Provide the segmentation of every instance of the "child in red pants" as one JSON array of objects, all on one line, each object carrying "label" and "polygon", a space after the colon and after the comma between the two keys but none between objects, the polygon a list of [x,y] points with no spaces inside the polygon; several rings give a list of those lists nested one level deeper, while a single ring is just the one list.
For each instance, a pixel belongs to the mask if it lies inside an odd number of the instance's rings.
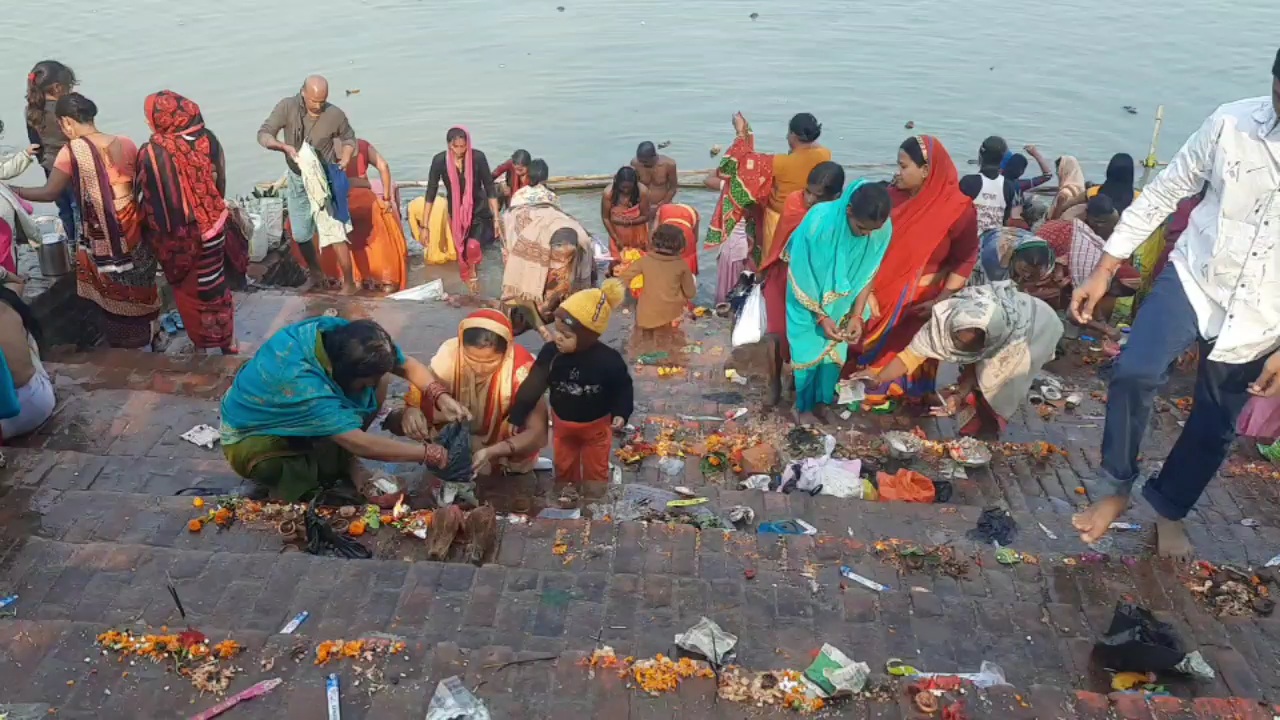
[{"label": "child in red pants", "polygon": [[544,392],[550,390],[549,403],[553,418],[553,440],[554,462],[557,479],[568,482],[607,482],[609,478],[609,458],[612,446],[612,429],[624,426],[633,411],[633,387],[628,365],[619,352],[598,340],[607,329],[612,311],[623,301],[624,287],[617,279],[608,279],[598,288],[583,290],[571,296],[556,310],[551,342],[541,349],[527,379],[521,386],[512,405],[508,421],[519,428]]}]

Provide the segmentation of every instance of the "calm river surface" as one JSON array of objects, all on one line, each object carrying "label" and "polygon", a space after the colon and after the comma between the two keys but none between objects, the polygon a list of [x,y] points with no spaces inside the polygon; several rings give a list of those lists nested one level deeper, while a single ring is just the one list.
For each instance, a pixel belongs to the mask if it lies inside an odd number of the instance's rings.
[{"label": "calm river surface", "polygon": [[[464,124],[495,164],[519,146],[548,161],[553,175],[612,172],[630,159],[639,140],[671,141],[666,152],[687,169],[711,167],[708,148],[732,140],[730,115],[741,109],[755,126],[763,149],[782,150],[787,119],[797,111],[813,112],[824,124],[823,141],[843,163],[893,162],[898,144],[911,132],[938,134],[964,170],[984,135],[1001,133],[1015,146],[1036,142],[1051,156],[1072,152],[1096,181],[1112,152],[1146,156],[1156,105],[1166,105],[1160,156],[1166,160],[1217,104],[1268,92],[1280,24],[1280,2],[1248,0],[1215,5],[1193,0],[1130,0],[1102,3],[912,0],[853,1],[673,0],[361,0],[352,4],[314,0],[225,0],[207,3],[4,0],[8,45],[0,62],[0,117],[8,127],[0,145],[24,145],[22,114],[26,75],[34,61],[53,56],[77,70],[83,92],[100,106],[99,128],[143,141],[148,136],[141,108],[146,93],[169,87],[197,101],[226,148],[232,192],[281,175],[283,161],[255,144],[256,129],[277,100],[296,91],[305,75],[316,71],[330,78],[331,100],[346,110],[359,136],[372,142],[389,158],[396,178],[422,178],[449,125]],[[568,203],[594,229],[600,228],[595,198]],[[34,184],[40,177],[31,171],[18,184]]]}]

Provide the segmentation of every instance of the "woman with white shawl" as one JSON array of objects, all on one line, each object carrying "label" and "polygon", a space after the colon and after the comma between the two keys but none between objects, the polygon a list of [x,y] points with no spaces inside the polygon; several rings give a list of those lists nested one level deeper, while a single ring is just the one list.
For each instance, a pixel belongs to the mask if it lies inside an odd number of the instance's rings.
[{"label": "woman with white shawl", "polygon": [[[504,268],[501,302],[512,309],[509,314],[517,336],[532,327],[544,333],[543,324],[550,322],[557,307],[574,292],[594,286],[594,243],[583,225],[556,205],[553,196],[540,202],[537,195],[526,194],[527,198],[512,197],[511,207],[502,213]],[[516,193],[519,197],[527,187]]]},{"label": "woman with white shawl", "polygon": [[934,409],[934,415],[955,416],[961,434],[972,435],[987,427],[1001,432],[1026,397],[1036,375],[1044,365],[1054,358],[1057,343],[1063,333],[1062,321],[1047,303],[1021,291],[1009,280],[981,286],[964,288],[951,297],[935,305],[929,322],[919,331],[906,350],[874,377],[869,373],[861,374],[875,384],[896,379],[929,358],[960,365],[959,383],[955,392],[944,395],[942,406]]}]

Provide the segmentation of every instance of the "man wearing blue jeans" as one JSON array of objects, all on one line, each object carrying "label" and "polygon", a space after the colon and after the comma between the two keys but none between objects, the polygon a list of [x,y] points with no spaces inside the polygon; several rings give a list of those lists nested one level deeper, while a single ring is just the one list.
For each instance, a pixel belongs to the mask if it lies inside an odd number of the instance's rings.
[{"label": "man wearing blue jeans", "polygon": [[1157,513],[1157,549],[1163,556],[1188,557],[1192,549],[1181,524],[1221,465],[1234,440],[1236,420],[1250,396],[1269,397],[1280,393],[1280,222],[1280,52],[1273,66],[1272,95],[1230,103],[1217,109],[1125,213],[1105,247],[1105,255],[1087,282],[1075,290],[1070,311],[1077,322],[1089,322],[1097,302],[1104,297],[1118,266],[1165,220],[1181,200],[1208,188],[1204,199],[1193,213],[1165,268],[1137,315],[1127,344],[1117,361],[1110,381],[1101,463],[1112,494],[1076,515],[1072,521],[1086,543],[1096,542],[1128,507],[1131,488],[1138,477],[1137,456],[1150,416],[1153,397],[1166,380],[1169,366],[1193,341],[1199,344],[1200,355],[1192,412],[1161,469],[1145,486],[1142,495]]}]

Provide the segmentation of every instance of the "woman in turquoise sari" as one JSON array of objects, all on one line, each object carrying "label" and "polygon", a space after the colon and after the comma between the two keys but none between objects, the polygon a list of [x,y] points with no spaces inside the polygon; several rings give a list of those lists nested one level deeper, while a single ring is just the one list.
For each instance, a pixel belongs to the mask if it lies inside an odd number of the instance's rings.
[{"label": "woman in turquoise sari", "polygon": [[833,400],[849,342],[858,342],[868,311],[865,306],[872,280],[888,246],[893,227],[889,219],[891,201],[883,184],[859,180],[848,187],[839,200],[814,206],[794,232],[788,248],[787,337],[790,344],[796,391],[796,421],[811,424],[825,422],[823,406]]},{"label": "woman in turquoise sari", "polygon": [[237,475],[257,483],[252,495],[296,502],[331,489],[349,505],[365,500],[343,490],[356,490],[378,505],[392,505],[397,497],[376,497],[373,490],[360,486],[369,479],[357,460],[423,464],[441,468],[447,460],[444,448],[421,441],[407,442],[367,432],[384,401],[391,374],[404,378],[430,398],[446,419],[470,419],[470,413],[447,393],[447,389],[427,366],[403,354],[385,329],[372,321],[319,317],[285,327],[268,339],[239,371],[221,403],[221,442],[224,455]]}]

